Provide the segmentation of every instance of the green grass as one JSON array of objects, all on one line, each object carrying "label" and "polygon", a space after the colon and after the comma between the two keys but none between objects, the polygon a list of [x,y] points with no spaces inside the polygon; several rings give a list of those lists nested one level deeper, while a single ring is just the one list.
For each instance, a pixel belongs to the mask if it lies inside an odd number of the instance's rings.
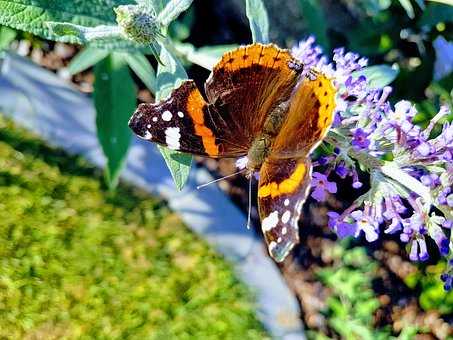
[{"label": "green grass", "polygon": [[266,336],[255,315],[255,308],[251,294],[236,278],[230,265],[183,225],[177,216],[169,210],[163,202],[135,189],[120,184],[116,193],[109,193],[102,184],[100,174],[80,159],[50,148],[0,116],[0,339],[32,338],[57,339],[65,338],[130,339],[260,339]]}]

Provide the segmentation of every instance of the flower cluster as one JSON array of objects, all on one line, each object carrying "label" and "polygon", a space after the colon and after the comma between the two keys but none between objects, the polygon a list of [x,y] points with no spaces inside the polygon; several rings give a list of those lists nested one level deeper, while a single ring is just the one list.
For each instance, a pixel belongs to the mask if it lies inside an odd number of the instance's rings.
[{"label": "flower cluster", "polygon": [[410,260],[425,261],[430,257],[426,241],[429,237],[435,242],[441,255],[447,258],[449,267],[442,277],[445,289],[451,289],[453,282],[453,243],[450,236],[453,223],[453,125],[445,118],[450,112],[443,106],[425,129],[415,124],[412,121],[418,110],[409,101],[401,101],[392,106],[387,99],[392,90],[389,86],[380,88],[373,85],[363,71],[367,64],[367,60],[343,49],[334,49],[333,62],[329,64],[320,47],[315,45],[314,39],[310,37],[292,49],[292,54],[309,67],[314,67],[331,76],[337,89],[336,108],[334,123],[324,142],[332,146],[332,154],[318,159],[314,162],[313,187],[312,197],[319,201],[324,200],[327,192],[336,193],[336,183],[328,181],[328,177],[333,171],[341,178],[351,177],[354,189],[362,187],[359,177],[358,168],[370,175],[370,190],[362,195],[340,214],[336,212],[329,212],[329,225],[340,237],[365,235],[368,242],[376,241],[381,233],[399,234],[401,241],[408,244]]}]

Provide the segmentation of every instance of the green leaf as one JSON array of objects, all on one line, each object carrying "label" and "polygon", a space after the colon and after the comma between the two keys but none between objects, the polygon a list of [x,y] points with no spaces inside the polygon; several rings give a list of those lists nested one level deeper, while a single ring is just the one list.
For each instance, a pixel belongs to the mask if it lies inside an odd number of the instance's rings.
[{"label": "green leaf", "polygon": [[89,46],[100,49],[104,49],[111,52],[128,52],[155,53],[152,45],[148,46],[138,43],[124,37],[117,26],[109,25],[101,25],[94,27],[89,27],[67,23],[57,22],[46,22],[46,24],[54,35],[60,38],[56,40],[70,40],[74,43],[91,45]]},{"label": "green leaf", "polygon": [[196,49],[192,44],[186,43],[175,43],[173,47],[174,47],[177,52],[190,62],[196,64],[209,70],[212,70],[214,66],[220,59],[224,53],[233,49],[237,47],[237,45],[227,45],[207,46]]},{"label": "green leaf", "polygon": [[101,49],[96,48],[91,46],[84,49],[75,56],[70,63],[68,67],[68,72],[72,75],[79,73],[89,68],[108,56],[109,51]]},{"label": "green leaf", "polygon": [[109,25],[100,25],[93,27],[89,27],[68,23],[56,22],[50,21],[45,23],[54,35],[61,37],[63,39],[72,39],[75,43],[84,44],[88,43],[95,40],[102,40],[117,39],[122,37],[121,32],[117,26]]},{"label": "green leaf", "polygon": [[94,100],[96,111],[96,122],[98,138],[107,159],[107,166],[106,170],[107,182],[110,188],[114,188],[118,181],[119,174],[124,162],[129,146],[131,135],[130,129],[128,127],[128,121],[136,106],[136,88],[129,72],[128,66],[124,59],[120,54],[112,53],[96,65],[94,69],[95,78],[94,87]]},{"label": "green leaf", "polygon": [[17,32],[14,30],[8,27],[3,26],[1,27],[0,28],[0,50],[7,49],[12,41],[15,39]]},{"label": "green leaf", "polygon": [[51,31],[45,22],[55,21],[86,26],[91,26],[115,24],[115,16],[113,11],[113,7],[126,4],[134,3],[134,0],[94,0],[60,1],[27,0],[0,0],[0,24],[20,30],[26,31],[47,39],[68,42],[76,42],[75,37],[57,35]]},{"label": "green leaf", "polygon": [[193,156],[179,152],[161,146],[157,146],[164,159],[171,173],[176,186],[178,190],[181,190],[186,182],[189,176],[192,159]]},{"label": "green leaf", "polygon": [[[169,96],[172,90],[178,86],[185,79],[187,79],[187,75],[184,69],[177,59],[176,60],[165,47],[161,46],[160,51],[160,58],[163,63],[158,65],[157,76],[157,91],[155,95],[157,101],[161,100]],[[192,157],[191,155],[186,154],[159,146],[159,149],[164,158],[178,189],[181,190],[188,179]]]},{"label": "green leaf", "polygon": [[366,77],[369,82],[370,86],[374,88],[378,88],[386,86],[390,84],[397,76],[399,72],[398,69],[395,69],[387,65],[373,65],[375,66],[370,66],[358,71],[352,73],[352,77],[358,77],[362,75],[366,76]]},{"label": "green leaf", "polygon": [[326,21],[321,4],[318,0],[299,0],[300,7],[302,12],[302,15],[307,26],[309,32],[315,36],[318,44],[322,46],[325,50],[329,50],[329,40],[327,34],[327,28]]},{"label": "green leaf", "polygon": [[193,1],[194,0],[172,0],[168,2],[164,8],[159,14],[157,19],[162,25],[166,26],[168,25],[174,20],[183,12],[188,9]]},{"label": "green leaf", "polygon": [[401,6],[405,9],[406,13],[407,14],[409,18],[413,19],[415,16],[414,9],[410,1],[411,0],[399,0]]},{"label": "green leaf", "polygon": [[158,65],[156,82],[157,82],[156,100],[158,101],[164,99],[169,96],[172,90],[180,85],[182,81],[188,78],[186,72],[181,64],[165,47],[159,46],[160,50],[160,57],[162,64]]},{"label": "green leaf", "polygon": [[417,24],[420,27],[425,27],[429,29],[436,25],[440,22],[453,22],[453,6],[451,5],[436,3],[431,3],[426,6],[426,8]]},{"label": "green leaf", "polygon": [[138,53],[125,53],[124,57],[126,61],[130,67],[134,72],[142,81],[153,94],[156,93],[156,76],[154,70],[152,66],[148,60],[145,55]]},{"label": "green leaf", "polygon": [[246,0],[246,13],[249,23],[252,35],[253,42],[264,43],[269,43],[269,22],[268,15],[266,9],[262,0]]}]

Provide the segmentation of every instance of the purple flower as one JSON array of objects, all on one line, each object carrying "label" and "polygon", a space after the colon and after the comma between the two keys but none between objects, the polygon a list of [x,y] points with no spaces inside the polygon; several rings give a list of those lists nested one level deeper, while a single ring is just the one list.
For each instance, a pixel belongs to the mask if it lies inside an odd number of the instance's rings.
[{"label": "purple flower", "polygon": [[425,175],[421,176],[420,180],[423,184],[432,188],[433,188],[439,185],[440,183],[439,176],[435,174],[427,174],[429,175]]},{"label": "purple flower", "polygon": [[448,205],[448,201],[447,198],[450,194],[452,190],[450,187],[446,187],[448,188],[443,189],[439,194],[437,198],[439,204],[444,205]]},{"label": "purple flower", "polygon": [[339,163],[341,164],[338,164],[335,170],[335,171],[339,177],[343,178],[343,179],[347,176],[349,171],[348,170],[344,165],[344,163]]},{"label": "purple flower", "polygon": [[242,170],[246,168],[248,163],[248,158],[247,156],[243,156],[245,157],[238,158],[235,163],[236,168],[239,168],[237,169]]},{"label": "purple flower", "polygon": [[444,283],[444,287],[445,291],[449,291],[452,289],[453,285],[453,275],[446,273],[442,273],[440,277],[441,281],[445,282]]},{"label": "purple flower", "polygon": [[365,234],[366,239],[368,242],[372,242],[377,240],[379,235],[376,231],[378,227],[378,224],[368,216],[363,212],[359,210],[358,210],[351,213],[351,217],[356,220],[357,227],[357,231],[356,235],[358,235],[362,230]]},{"label": "purple flower", "polygon": [[411,248],[410,252],[409,257],[412,261],[426,261],[429,257],[427,250],[426,243],[424,238],[420,238],[418,239],[414,239],[411,244]]},{"label": "purple flower", "polygon": [[352,142],[353,147],[357,150],[366,149],[369,147],[370,143],[369,138],[368,140],[369,133],[366,133],[363,129],[359,128],[355,130]]},{"label": "purple flower", "polygon": [[[333,124],[325,141],[334,151],[312,163],[314,167],[320,167],[324,173],[315,172],[312,181],[314,189],[312,196],[319,201],[325,200],[327,192],[334,193],[338,190],[334,182],[328,182],[327,177],[333,170],[341,178],[352,176],[352,188],[363,188],[358,171],[369,174],[370,191],[366,192],[341,214],[329,212],[329,225],[341,237],[350,235],[359,236],[363,231],[367,240],[371,242],[379,238],[379,227],[385,223],[385,234],[399,234],[401,240],[410,246],[410,259],[423,261],[429,258],[425,238],[429,237],[434,240],[442,256],[448,256],[451,245],[448,239],[446,229],[453,229],[453,221],[445,217],[447,209],[453,206],[453,123],[443,123],[441,133],[434,137],[433,130],[449,112],[446,106],[441,107],[425,129],[413,123],[417,109],[411,102],[403,100],[392,106],[388,100],[392,87],[373,88],[365,75],[357,76],[355,72],[367,66],[367,60],[354,53],[347,52],[342,48],[334,50],[331,64],[322,53],[322,49],[316,45],[312,36],[292,49],[293,54],[303,62],[309,69],[314,67],[331,78],[337,90]],[[451,290],[453,264],[445,287]]]},{"label": "purple flower", "polygon": [[311,196],[318,201],[325,201],[327,192],[332,193],[336,193],[337,191],[337,186],[335,182],[329,182],[326,175],[322,174],[318,172],[314,172],[312,176],[312,185],[314,188],[314,190]]},{"label": "purple flower", "polygon": [[453,227],[453,220],[445,220],[442,225],[442,227],[448,229],[452,229]]},{"label": "purple flower", "polygon": [[443,232],[440,228],[436,228],[435,232],[433,233],[432,237],[436,243],[439,249],[440,253],[441,256],[445,256],[448,255],[449,251],[450,242]]},{"label": "purple flower", "polygon": [[340,216],[338,213],[332,211],[327,213],[327,214],[329,218],[328,226],[337,233],[337,234],[339,238],[343,238],[351,236],[354,236],[357,232],[357,226],[356,224],[352,224],[339,220]]}]

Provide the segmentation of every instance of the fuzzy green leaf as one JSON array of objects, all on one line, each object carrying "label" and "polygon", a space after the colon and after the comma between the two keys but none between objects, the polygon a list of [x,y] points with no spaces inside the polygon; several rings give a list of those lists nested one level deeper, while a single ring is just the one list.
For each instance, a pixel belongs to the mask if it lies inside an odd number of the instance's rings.
[{"label": "fuzzy green leaf", "polygon": [[35,0],[0,0],[0,24],[35,34],[46,39],[68,42],[78,42],[71,36],[61,36],[54,33],[45,23],[51,21],[55,21],[85,26],[91,26],[115,24],[115,16],[113,11],[113,7],[126,4],[135,3],[131,0],[87,0],[65,1]]},{"label": "fuzzy green leaf", "polygon": [[162,25],[166,26],[168,25],[174,20],[183,12],[188,9],[193,1],[194,0],[172,0],[168,2],[164,8],[159,14],[157,19]]},{"label": "fuzzy green leaf", "polygon": [[96,109],[96,118],[97,134],[104,153],[107,159],[107,166],[106,170],[107,182],[110,188],[115,187],[128,150],[131,137],[131,133],[128,127],[128,121],[136,105],[136,88],[129,72],[128,66],[121,54],[112,53],[95,66],[94,101]]},{"label": "fuzzy green leaf", "polygon": [[403,7],[406,12],[407,16],[412,19],[415,17],[414,9],[410,1],[411,0],[399,0],[400,5]]},{"label": "fuzzy green leaf", "polygon": [[83,50],[76,55],[71,61],[68,67],[68,72],[72,75],[79,73],[89,68],[108,56],[109,52],[106,50],[100,49],[90,46],[89,46]]},{"label": "fuzzy green leaf", "polygon": [[[157,91],[155,95],[157,101],[161,100],[169,96],[172,90],[178,86],[185,79],[187,79],[187,75],[184,69],[177,59],[175,59],[167,49],[161,46],[160,53],[160,58],[163,64],[159,64],[157,72]],[[178,189],[181,190],[188,178],[192,159],[192,156],[187,154],[182,153],[159,146],[159,149],[164,158]]]},{"label": "fuzzy green leaf", "polygon": [[389,85],[398,76],[399,70],[391,67],[387,65],[375,65],[367,67],[362,70],[354,72],[351,74],[355,77],[362,75],[366,76],[366,77],[369,82],[370,86],[376,88],[380,88]]},{"label": "fuzzy green leaf", "polygon": [[268,16],[267,11],[262,0],[246,0],[246,15],[249,20],[250,30],[251,28],[253,42],[264,43],[269,43],[269,20]]},{"label": "fuzzy green leaf", "polygon": [[307,26],[309,32],[315,36],[317,43],[321,45],[324,49],[329,50],[329,40],[327,34],[327,25],[326,21],[321,4],[319,0],[299,0],[300,7],[302,12],[303,19]]},{"label": "fuzzy green leaf", "polygon": [[152,93],[156,93],[156,76],[154,70],[152,66],[148,60],[145,55],[138,53],[125,53],[124,57],[126,61],[134,72],[142,81]]},{"label": "fuzzy green leaf", "polygon": [[1,27],[0,28],[0,50],[7,49],[12,41],[15,39],[17,32],[14,30],[8,27],[3,26]]},{"label": "fuzzy green leaf", "polygon": [[173,47],[180,54],[188,61],[192,63],[196,64],[209,70],[212,70],[215,65],[220,59],[224,53],[233,49],[237,47],[237,45],[227,45],[207,46],[196,49],[192,44],[186,43],[175,43]]}]

